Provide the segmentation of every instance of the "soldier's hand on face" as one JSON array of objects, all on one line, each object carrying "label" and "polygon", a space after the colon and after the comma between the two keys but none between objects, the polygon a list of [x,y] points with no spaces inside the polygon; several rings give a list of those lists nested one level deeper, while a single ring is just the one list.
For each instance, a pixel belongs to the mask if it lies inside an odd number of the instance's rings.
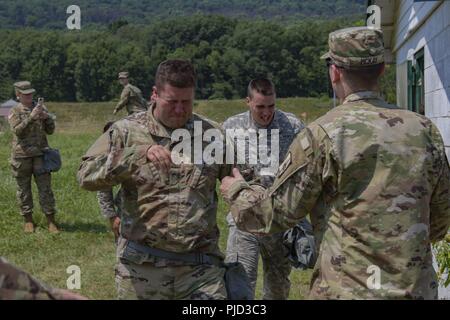
[{"label": "soldier's hand on face", "polygon": [[238,181],[242,180],[245,181],[239,170],[237,168],[233,168],[232,172],[233,176],[227,176],[222,179],[220,189],[221,193],[225,196],[228,192],[228,191],[232,184],[233,184]]},{"label": "soldier's hand on face", "polygon": [[113,232],[116,239],[119,237],[119,232],[121,220],[118,216],[110,218],[110,220],[111,228]]},{"label": "soldier's hand on face", "polygon": [[168,173],[172,164],[171,154],[169,150],[168,150],[162,146],[158,145],[153,145],[148,149],[147,154],[147,159],[154,164],[157,169]]}]

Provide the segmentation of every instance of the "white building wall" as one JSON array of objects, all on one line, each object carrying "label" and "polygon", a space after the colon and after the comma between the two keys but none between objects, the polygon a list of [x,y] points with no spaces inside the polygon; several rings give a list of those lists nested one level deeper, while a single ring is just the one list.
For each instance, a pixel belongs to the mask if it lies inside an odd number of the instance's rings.
[{"label": "white building wall", "polygon": [[404,63],[408,60],[412,60],[414,54],[422,48],[424,48],[425,94],[425,115],[431,119],[438,127],[443,137],[448,158],[450,159],[450,1],[437,1],[415,2],[412,0],[402,0],[399,6],[396,26],[394,51],[397,65]]}]

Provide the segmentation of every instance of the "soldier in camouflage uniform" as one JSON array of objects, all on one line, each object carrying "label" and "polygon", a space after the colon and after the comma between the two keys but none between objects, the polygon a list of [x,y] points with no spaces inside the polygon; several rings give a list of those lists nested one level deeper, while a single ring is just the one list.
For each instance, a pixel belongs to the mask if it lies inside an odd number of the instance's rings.
[{"label": "soldier in camouflage uniform", "polygon": [[[120,191],[114,198],[113,188],[111,187],[97,192],[97,197],[100,209],[102,216],[110,221],[111,227],[115,237],[116,244],[119,236],[120,220],[119,211],[118,211],[120,200]],[[107,132],[110,128],[114,122],[108,122],[103,129],[103,133]]]},{"label": "soldier in camouflage uniform", "polygon": [[125,87],[122,91],[121,96],[119,101],[115,107],[113,114],[115,114],[125,107],[129,115],[130,115],[136,112],[141,112],[147,110],[147,103],[143,98],[141,90],[137,87],[130,84],[128,77],[128,72],[120,72],[118,76],[119,82]]},{"label": "soldier in camouflage uniform", "polygon": [[34,278],[30,275],[11,264],[6,260],[0,256],[0,300],[56,300],[54,299],[63,300],[85,300],[86,298],[66,290],[52,288],[42,283]]},{"label": "soldier in camouflage uniform", "polygon": [[22,81],[14,84],[17,96],[21,102],[12,109],[8,118],[13,135],[11,162],[12,171],[18,185],[17,196],[22,216],[24,216],[25,222],[24,230],[28,233],[34,232],[34,224],[32,219],[33,207],[33,202],[31,184],[32,175],[38,188],[40,205],[47,218],[49,231],[53,233],[58,232],[54,217],[56,212],[54,196],[51,187],[51,173],[42,173],[43,163],[43,150],[49,147],[46,135],[54,133],[55,127],[55,123],[45,106],[36,106],[33,101],[33,94],[35,91],[31,86],[30,82],[26,81]]},{"label": "soldier in camouflage uniform", "polygon": [[[258,267],[259,252],[263,261],[264,278],[263,299],[272,299],[283,300],[288,298],[290,286],[289,276],[291,271],[291,264],[287,257],[287,251],[283,244],[283,232],[266,236],[259,236],[237,229],[230,212],[227,217],[229,228],[226,256],[226,262],[240,262],[244,267],[249,278],[251,286],[254,293],[256,284]],[[260,129],[267,130],[267,154],[271,149],[271,131],[278,130],[278,145],[279,159],[283,160],[292,141],[296,135],[305,126],[292,114],[275,109],[275,87],[269,79],[254,79],[249,83],[248,90],[247,104],[249,107],[249,111],[228,118],[223,124],[224,130],[231,129],[242,129],[246,131],[253,130],[258,133]],[[265,165],[260,161],[254,164],[249,164],[249,156],[250,148],[246,148],[245,165],[237,165],[242,172],[249,172],[244,179],[248,180],[259,179],[259,182],[267,188],[271,186],[274,180],[276,171],[272,172],[269,165]],[[252,148],[258,148],[255,144]],[[259,149],[265,147],[261,145]]]},{"label": "soldier in camouflage uniform", "polygon": [[312,278],[310,297],[324,299],[435,299],[437,295],[436,275],[432,265],[431,243],[444,237],[450,225],[450,174],[442,139],[436,126],[425,117],[386,103],[379,95],[377,81],[384,69],[382,31],[361,27],[334,31],[329,38],[329,51],[323,58],[327,59],[332,85],[342,104],[312,123],[295,138],[271,188],[267,190],[259,186],[249,184],[241,178],[238,170],[233,170],[234,177],[223,178],[221,190],[231,205],[231,211],[239,228],[255,233],[278,232],[291,227],[300,219],[310,213],[319,249],[319,254]]},{"label": "soldier in camouflage uniform", "polygon": [[[103,154],[90,151],[83,158],[77,177],[81,187],[95,192],[121,183],[123,196],[120,233],[117,251],[116,281],[119,299],[226,299],[227,295],[224,280],[223,256],[218,247],[219,231],[216,220],[217,206],[216,181],[230,173],[230,167],[222,164],[195,164],[189,160],[177,165],[171,162],[171,152],[176,144],[172,142],[171,135],[175,129],[185,129],[192,138],[187,141],[194,145],[194,139],[201,139],[205,130],[217,128],[217,124],[192,113],[195,85],[195,70],[189,62],[182,60],[168,60],[159,65],[156,75],[156,85],[153,89],[156,103],[146,112],[137,113],[115,123],[102,139],[109,139],[109,150]],[[203,130],[194,132],[194,124]]]}]

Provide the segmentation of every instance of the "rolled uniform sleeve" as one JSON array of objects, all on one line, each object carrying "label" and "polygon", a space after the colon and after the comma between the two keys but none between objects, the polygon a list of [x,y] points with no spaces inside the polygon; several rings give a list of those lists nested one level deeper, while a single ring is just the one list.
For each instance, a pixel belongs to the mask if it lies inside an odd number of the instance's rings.
[{"label": "rolled uniform sleeve", "polygon": [[125,139],[122,135],[119,129],[113,126],[109,133],[109,145],[108,152],[91,155],[89,153],[82,158],[82,162],[77,174],[77,179],[81,187],[87,190],[94,191],[98,191],[106,189],[131,179],[133,175],[139,168],[147,163],[147,151],[151,145],[141,145],[125,146]]},{"label": "rolled uniform sleeve", "polygon": [[16,136],[21,138],[24,136],[25,130],[28,126],[30,124],[35,120],[31,117],[31,113],[21,116],[20,112],[16,109],[14,108],[10,110],[12,111],[8,117],[9,124],[12,131]]},{"label": "rolled uniform sleeve", "polygon": [[225,198],[231,205],[231,212],[238,228],[252,233],[265,234],[284,231],[294,226],[312,210],[323,189],[324,184],[335,181],[336,171],[333,165],[331,142],[320,127],[316,126],[311,129],[307,128],[297,135],[292,144],[284,161],[280,166],[276,179],[272,187],[266,190],[260,185],[248,183],[244,181],[238,181],[231,186]]}]

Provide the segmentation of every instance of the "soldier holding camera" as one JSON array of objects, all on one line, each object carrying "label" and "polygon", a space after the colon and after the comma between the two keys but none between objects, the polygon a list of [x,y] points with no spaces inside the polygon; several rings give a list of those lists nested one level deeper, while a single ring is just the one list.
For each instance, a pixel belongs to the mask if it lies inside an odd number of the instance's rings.
[{"label": "soldier holding camera", "polygon": [[14,84],[16,95],[20,103],[11,110],[8,120],[13,134],[11,162],[12,171],[18,185],[17,196],[21,213],[25,221],[24,230],[27,234],[34,232],[34,225],[32,217],[33,209],[33,201],[31,185],[33,175],[38,189],[40,206],[47,218],[49,231],[53,233],[59,232],[54,216],[56,212],[54,196],[51,187],[51,174],[44,168],[44,151],[49,148],[47,138],[47,134],[52,134],[55,129],[54,117],[50,114],[44,105],[41,97],[36,105],[33,101],[33,94],[36,90],[32,88],[30,81],[21,81]]}]

